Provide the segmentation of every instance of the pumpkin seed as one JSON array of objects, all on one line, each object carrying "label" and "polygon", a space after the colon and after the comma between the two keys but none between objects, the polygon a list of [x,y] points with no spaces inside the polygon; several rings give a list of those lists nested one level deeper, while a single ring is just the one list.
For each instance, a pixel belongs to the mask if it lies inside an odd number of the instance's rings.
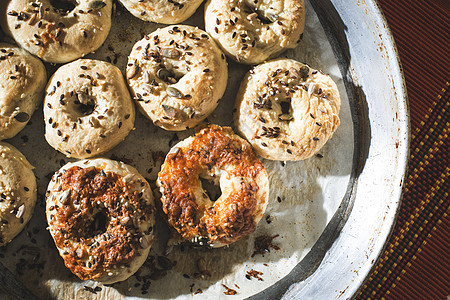
[{"label": "pumpkin seed", "polygon": [[139,70],[139,66],[135,64],[129,68],[126,73],[128,79],[133,79],[131,78],[135,77]]},{"label": "pumpkin seed", "polygon": [[255,11],[263,23],[272,23],[278,20],[278,16],[272,13],[259,10],[255,8]]},{"label": "pumpkin seed", "polygon": [[169,96],[177,98],[182,98],[183,96],[181,92],[177,89],[173,87],[167,87],[166,91]]},{"label": "pumpkin seed", "polygon": [[18,114],[13,117],[18,121],[23,123],[28,121],[30,117],[28,113],[23,112],[19,112]]},{"label": "pumpkin seed", "polygon": [[160,68],[157,72],[156,74],[158,78],[163,79],[161,80],[167,81],[168,77],[173,76],[173,75],[170,71],[165,68]]},{"label": "pumpkin seed", "polygon": [[306,66],[302,66],[300,69],[300,73],[303,79],[306,79],[309,75],[309,68]]},{"label": "pumpkin seed", "polygon": [[91,5],[90,4],[90,8],[94,10],[98,10],[101,9],[107,5],[105,2],[101,1],[93,1]]},{"label": "pumpkin seed", "polygon": [[77,92],[76,96],[78,101],[82,103],[84,103],[88,101],[88,95],[86,93],[82,92]]},{"label": "pumpkin seed", "polygon": [[279,120],[284,121],[291,121],[293,118],[294,117],[290,114],[282,114],[278,116]]},{"label": "pumpkin seed", "polygon": [[150,246],[149,241],[147,238],[148,237],[142,236],[139,240],[139,242],[140,246],[144,249],[148,248]]},{"label": "pumpkin seed", "polygon": [[162,56],[169,58],[176,58],[180,56],[180,51],[179,51],[175,49],[169,48],[162,48],[159,50],[159,54]]},{"label": "pumpkin seed", "polygon": [[162,269],[166,270],[170,270],[173,266],[172,262],[167,258],[163,256],[158,256],[157,259],[158,264]]},{"label": "pumpkin seed", "polygon": [[266,13],[264,14],[267,19],[272,22],[272,23],[277,21],[278,20],[278,16],[272,13]]},{"label": "pumpkin seed", "polygon": [[302,77],[301,76],[298,70],[292,67],[289,69],[290,75],[291,73],[294,77],[298,78]]},{"label": "pumpkin seed", "polygon": [[177,112],[176,109],[170,106],[166,105],[162,105],[163,109],[167,116],[171,117],[175,117]]}]

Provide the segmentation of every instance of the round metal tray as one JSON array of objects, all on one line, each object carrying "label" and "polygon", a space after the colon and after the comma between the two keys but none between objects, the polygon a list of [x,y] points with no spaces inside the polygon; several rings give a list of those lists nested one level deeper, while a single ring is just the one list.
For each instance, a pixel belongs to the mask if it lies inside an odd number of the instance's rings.
[{"label": "round metal tray", "polygon": [[[257,299],[345,299],[355,294],[379,256],[392,229],[401,199],[409,146],[409,120],[405,86],[394,42],[375,0],[312,0],[306,1],[309,15],[304,40],[297,48],[282,54],[305,62],[328,73],[337,81],[343,101],[341,113],[341,126],[323,150],[321,159],[312,158],[303,162],[283,164],[263,160],[271,179],[271,200],[265,218],[274,222],[261,221],[255,234],[227,248],[208,250],[193,250],[174,254],[178,268],[159,281],[153,281],[151,290],[145,295],[134,289],[132,280],[106,288],[95,297],[99,299],[118,297],[141,298],[192,298],[188,280],[182,276],[184,272],[192,271],[192,263],[183,261],[187,257],[205,257],[211,269],[216,265],[219,272],[208,281],[195,283],[206,291],[193,297],[200,298],[230,298],[223,293],[222,283],[239,286],[237,297]],[[31,289],[36,295],[67,299],[82,296],[94,296],[83,290],[83,285],[94,286],[92,282],[83,282],[75,278],[65,269],[45,228],[45,217],[41,202],[27,228],[7,247],[0,265],[0,287],[15,296],[32,297],[24,287]],[[176,140],[180,140],[193,132],[169,133],[157,128],[138,113],[134,130],[123,143],[105,155],[114,159],[126,159],[151,181],[155,179],[162,158]],[[70,160],[49,147],[43,138],[42,111],[37,111],[33,116],[31,125],[9,142],[19,148],[35,166],[40,194],[44,193],[48,180],[46,176],[58,169],[59,165]],[[141,22],[119,7],[108,39],[96,53],[86,56],[113,62],[124,72],[128,52],[141,35],[164,25]],[[215,113],[208,120],[221,125],[232,125],[232,105],[238,85],[248,67],[229,62],[230,73],[227,91]],[[41,250],[40,260],[47,260],[42,277],[28,280],[26,274],[15,280],[7,269],[13,270],[23,251],[24,244]],[[274,241],[281,246],[281,251],[273,251],[262,258],[251,258],[254,237],[260,234],[276,235],[281,235]],[[245,271],[252,268],[264,271],[263,282],[245,279]],[[195,16],[184,23],[202,27],[202,6]],[[30,245],[30,232],[37,228],[41,231],[35,236],[37,245]],[[276,195],[283,195],[284,202],[277,204]],[[54,71],[55,67],[49,65],[49,70]]]}]

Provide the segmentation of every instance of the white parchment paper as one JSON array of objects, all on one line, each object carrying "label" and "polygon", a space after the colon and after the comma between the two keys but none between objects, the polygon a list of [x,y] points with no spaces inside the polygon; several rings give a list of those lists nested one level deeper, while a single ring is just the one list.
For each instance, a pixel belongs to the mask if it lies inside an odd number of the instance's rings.
[{"label": "white parchment paper", "polygon": [[[9,142],[19,148],[36,168],[35,173],[38,179],[39,202],[31,221],[17,238],[6,247],[0,250],[1,261],[8,268],[32,291],[40,298],[77,299],[113,299],[125,297],[136,298],[167,299],[201,298],[216,299],[235,297],[239,299],[253,295],[274,284],[290,272],[312,247],[333,215],[344,196],[351,172],[353,151],[353,125],[347,95],[335,56],[319,21],[310,4],[306,2],[306,26],[303,39],[296,49],[285,52],[282,56],[296,59],[329,74],[336,82],[341,94],[342,105],[340,114],[341,124],[333,137],[320,152],[321,156],[316,156],[301,162],[280,162],[263,160],[270,177],[270,196],[268,208],[255,233],[228,247],[217,249],[203,249],[174,246],[168,254],[165,245],[167,230],[161,225],[148,261],[137,274],[122,283],[106,286],[90,281],[84,282],[75,277],[65,267],[46,228],[43,197],[50,177],[62,165],[70,160],[51,148],[44,139],[44,124],[41,107],[33,116],[29,126]],[[168,132],[156,127],[138,112],[134,129],[125,141],[104,156],[130,163],[153,184],[165,155],[174,143],[190,135],[193,131],[179,132]],[[117,7],[113,20],[113,27],[104,45],[95,53],[87,56],[112,62],[124,72],[128,54],[135,42],[162,25],[143,22],[135,18],[121,7]],[[229,61],[229,79],[226,92],[217,109],[208,119],[212,123],[233,126],[232,109],[239,85],[248,67]],[[272,249],[263,255],[253,255],[255,238],[263,235],[278,236],[271,241],[279,250]],[[148,279],[148,274],[152,272],[152,262],[159,256],[165,256],[173,265],[170,270],[162,272],[161,278]],[[203,28],[203,6],[185,23]],[[102,288],[95,294],[86,290],[85,286]],[[223,285],[237,292],[235,296],[225,295],[227,290]],[[199,260],[202,268],[206,267],[203,278],[199,274]],[[259,279],[248,275],[252,270],[257,272]],[[56,66],[48,66],[54,70]]]}]

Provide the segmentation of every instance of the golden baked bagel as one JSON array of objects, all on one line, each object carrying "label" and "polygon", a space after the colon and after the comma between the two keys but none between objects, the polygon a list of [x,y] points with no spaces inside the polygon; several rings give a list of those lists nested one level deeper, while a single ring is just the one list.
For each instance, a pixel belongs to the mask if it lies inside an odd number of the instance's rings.
[{"label": "golden baked bagel", "polygon": [[[233,133],[231,128],[211,125],[177,144],[168,153],[159,173],[157,181],[161,194],[162,208],[167,217],[167,221],[179,234],[185,240],[197,243],[205,243],[213,247],[218,247],[232,243],[253,232],[264,213],[268,203],[269,189],[268,176],[263,164],[259,160],[248,143]],[[220,185],[221,195],[216,199],[205,190],[206,183]]]},{"label": "golden baked bagel", "polygon": [[154,208],[153,194],[149,185],[143,177],[132,167],[123,163],[101,158],[90,160],[84,160],[67,164],[54,174],[49,184],[46,196],[46,214],[50,232],[67,268],[82,280],[92,279],[107,284],[125,280],[137,271],[147,258],[153,240]]},{"label": "golden baked bagel", "polygon": [[45,85],[47,81],[47,75],[46,70],[41,61],[19,47],[4,43],[0,43],[0,140],[11,138],[25,127],[35,110],[43,99]]},{"label": "golden baked bagel", "polygon": [[98,155],[110,150],[123,140],[134,126],[135,114],[134,106],[123,77],[119,69],[111,64],[103,61],[86,59],[80,59],[60,67],[54,74],[47,84],[44,106],[45,138],[52,147],[69,157],[86,158]]},{"label": "golden baked bagel", "polygon": [[128,0],[119,0],[120,3],[131,13],[136,17],[145,21],[167,24],[176,24],[184,21],[193,15],[203,0]]},{"label": "golden baked bagel", "polygon": [[37,1],[23,0],[4,0],[1,19],[2,26],[6,33],[12,36],[19,45],[31,53],[48,62],[57,63],[65,63],[81,57],[99,48],[105,40],[109,32],[111,25],[112,0],[41,0]]},{"label": "golden baked bagel", "polygon": [[266,1],[232,0],[227,1],[219,0],[208,0],[205,5],[205,29],[214,39],[222,49],[229,57],[238,62],[248,64],[257,64],[274,57],[289,48],[295,48],[301,39],[305,24],[305,6],[303,0],[274,0]]},{"label": "golden baked bagel", "polygon": [[135,44],[129,57],[127,69],[127,80],[133,95],[141,112],[155,123],[154,124],[167,130],[182,130],[193,127],[208,116],[216,107],[226,88],[228,72],[226,58],[208,34],[200,29],[184,25],[177,25],[158,29]]},{"label": "golden baked bagel", "polygon": [[247,73],[239,89],[236,100],[235,124],[238,130],[250,143],[258,154],[265,158],[284,161],[306,159],[315,154],[331,137],[340,124],[339,113],[341,101],[338,89],[331,77],[304,64],[290,59],[277,59],[262,64],[255,67]]},{"label": "golden baked bagel", "polygon": [[14,147],[4,142],[0,142],[0,247],[5,245],[20,233],[31,217],[33,213],[37,197],[36,179],[32,170],[33,168],[24,156]]}]

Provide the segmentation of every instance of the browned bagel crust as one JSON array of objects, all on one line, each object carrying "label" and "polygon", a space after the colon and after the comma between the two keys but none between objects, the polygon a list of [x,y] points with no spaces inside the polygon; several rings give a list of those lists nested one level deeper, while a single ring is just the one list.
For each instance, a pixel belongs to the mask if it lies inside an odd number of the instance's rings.
[{"label": "browned bagel crust", "polygon": [[[66,248],[69,240],[77,240],[83,248],[89,249],[89,253],[84,252],[82,260],[76,252],[76,249],[72,249],[63,255],[65,265],[82,280],[95,279],[106,275],[105,270],[128,264],[139,254],[140,242],[133,224],[121,224],[121,220],[138,215],[145,219],[153,213],[154,207],[143,200],[137,191],[132,191],[122,177],[112,172],[105,172],[99,168],[82,168],[75,166],[67,170],[61,176],[61,186],[62,190],[71,192],[67,200],[66,205],[50,207],[49,210],[56,209],[50,224],[53,228],[55,243],[59,249]],[[107,206],[110,221],[107,230],[102,236],[103,240],[97,247],[92,247],[93,238],[86,237],[86,228],[90,226],[89,221],[98,200]],[[85,254],[98,257],[89,268],[85,263]],[[120,195],[127,200],[128,206],[121,205],[119,199]],[[78,201],[83,209],[76,210],[73,204]]]},{"label": "browned bagel crust", "polygon": [[[234,134],[231,128],[212,125],[197,133],[187,148],[181,147],[177,152],[168,154],[157,179],[163,193],[161,198],[163,211],[167,214],[168,223],[173,226],[184,239],[191,240],[197,236],[209,238],[209,243],[229,244],[253,232],[266,207],[268,194],[267,173],[263,165],[247,142]],[[242,177],[240,188],[232,191],[229,197],[217,200],[212,207],[199,205],[193,190],[198,184],[200,173],[216,168],[224,169],[227,165],[228,175]],[[235,204],[235,210],[230,208]],[[263,182],[262,186],[257,184]]]}]

